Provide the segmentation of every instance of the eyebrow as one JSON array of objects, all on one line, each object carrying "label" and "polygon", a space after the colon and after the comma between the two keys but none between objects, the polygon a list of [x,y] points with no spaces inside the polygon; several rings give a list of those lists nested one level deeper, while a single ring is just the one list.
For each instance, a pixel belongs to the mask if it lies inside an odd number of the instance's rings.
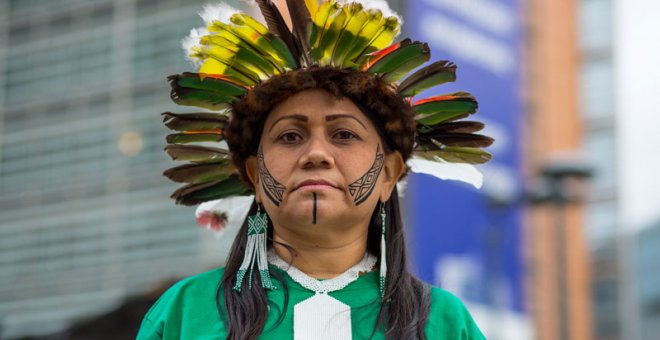
[{"label": "eyebrow", "polygon": [[307,122],[308,121],[308,117],[304,115],[300,114],[291,114],[293,115],[288,115],[280,117],[281,118],[276,119],[270,127],[269,131],[273,129],[273,127],[277,125],[277,123],[281,121],[286,119],[290,119],[303,122]]},{"label": "eyebrow", "polygon": [[326,116],[326,121],[331,121],[339,119],[346,118],[352,119],[358,122],[363,128],[367,129],[367,128],[364,123],[354,116],[353,115],[345,114],[334,114]]}]

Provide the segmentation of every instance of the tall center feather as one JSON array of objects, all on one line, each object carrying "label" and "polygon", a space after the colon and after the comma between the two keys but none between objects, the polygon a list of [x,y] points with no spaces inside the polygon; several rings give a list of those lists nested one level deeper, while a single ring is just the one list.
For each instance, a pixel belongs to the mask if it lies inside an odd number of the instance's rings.
[{"label": "tall center feather", "polygon": [[282,39],[292,54],[299,67],[300,67],[300,63],[302,50],[296,38],[289,29],[282,15],[282,14],[272,0],[256,0],[262,14],[266,22],[268,29]]},{"label": "tall center feather", "polygon": [[293,36],[299,45],[301,54],[300,56],[303,63],[308,66],[311,65],[309,46],[308,39],[309,39],[309,35],[308,31],[311,24],[311,16],[308,8],[304,0],[287,0],[287,6],[292,23]]}]

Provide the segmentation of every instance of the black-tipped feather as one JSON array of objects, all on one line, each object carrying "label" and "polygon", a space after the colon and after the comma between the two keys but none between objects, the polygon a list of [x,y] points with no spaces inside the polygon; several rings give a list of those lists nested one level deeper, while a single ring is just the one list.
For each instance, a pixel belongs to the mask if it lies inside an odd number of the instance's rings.
[{"label": "black-tipped feather", "polygon": [[398,88],[398,91],[402,96],[407,97],[414,96],[424,90],[434,86],[448,82],[453,82],[456,78],[456,66],[453,62],[447,61],[438,61],[420,69],[401,82]]},{"label": "black-tipped feather", "polygon": [[206,112],[196,113],[179,114],[170,112],[165,112],[161,114],[163,117],[163,122],[169,129],[177,131],[204,130],[214,130],[216,129],[223,130],[228,122],[228,116],[222,114]]},{"label": "black-tipped feather", "polygon": [[183,183],[198,184],[221,180],[225,179],[235,172],[234,168],[226,163],[196,164],[186,164],[172,168],[166,170],[163,175],[175,182]]},{"label": "black-tipped feather", "polygon": [[219,142],[225,139],[223,133],[199,133],[181,133],[171,134],[165,137],[168,144],[183,144],[205,142]]},{"label": "black-tipped feather", "polygon": [[434,131],[429,133],[420,135],[419,138],[420,141],[429,140],[430,144],[435,144],[429,139],[433,139],[445,146],[478,147],[488,147],[493,143],[494,139],[490,137],[478,134],[464,133],[442,133]]},{"label": "black-tipped feather", "polygon": [[307,66],[311,64],[309,44],[308,45],[309,31],[311,24],[311,15],[304,1],[300,0],[287,0],[287,6],[292,22],[292,32],[300,49],[302,59]]},{"label": "black-tipped feather", "polygon": [[269,30],[281,38],[287,46],[292,54],[296,62],[299,64],[301,56],[301,48],[300,48],[296,38],[289,29],[281,13],[272,0],[257,0],[256,1],[265,20]]},{"label": "black-tipped feather", "polygon": [[185,145],[173,144],[165,147],[164,149],[173,160],[182,161],[190,161],[196,163],[210,163],[221,162],[229,157],[228,151],[224,149],[194,145]]},{"label": "black-tipped feather", "polygon": [[171,196],[171,198],[175,199],[177,204],[190,206],[199,204],[207,201],[238,195],[246,195],[251,191],[241,180],[239,175],[233,175],[226,179],[209,183],[197,184],[192,184],[184,186],[175,191]]},{"label": "black-tipped feather", "polygon": [[420,133],[420,135],[424,135],[430,132],[445,133],[473,133],[481,130],[485,127],[485,123],[474,121],[460,121],[458,122],[450,122],[446,123],[444,122],[435,126],[431,127],[425,126],[417,128]]}]

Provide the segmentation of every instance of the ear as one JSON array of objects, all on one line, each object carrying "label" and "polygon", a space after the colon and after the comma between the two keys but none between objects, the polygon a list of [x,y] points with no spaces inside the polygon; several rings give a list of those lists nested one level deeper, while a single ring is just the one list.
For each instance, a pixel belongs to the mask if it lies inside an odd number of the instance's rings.
[{"label": "ear", "polygon": [[399,151],[395,151],[385,155],[382,175],[382,190],[380,194],[380,198],[381,202],[385,202],[389,199],[396,184],[403,174],[405,169],[405,163]]},{"label": "ear", "polygon": [[245,163],[245,168],[247,176],[253,187],[255,192],[255,198],[257,202],[261,202],[260,191],[259,189],[260,181],[258,165],[256,156],[250,156]]}]

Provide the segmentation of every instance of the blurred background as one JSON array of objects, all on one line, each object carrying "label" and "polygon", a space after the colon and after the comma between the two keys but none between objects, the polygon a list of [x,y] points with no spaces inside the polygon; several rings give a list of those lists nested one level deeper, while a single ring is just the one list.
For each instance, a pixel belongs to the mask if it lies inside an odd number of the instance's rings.
[{"label": "blurred background", "polygon": [[[458,81],[441,91],[470,90],[480,101],[479,117],[488,124],[486,133],[496,138],[492,163],[479,167],[486,179],[480,191],[459,183],[441,182],[422,175],[410,175],[404,195],[413,270],[426,281],[444,287],[463,298],[488,339],[660,339],[660,179],[660,129],[656,120],[660,105],[660,38],[660,1],[646,0],[566,0],[390,0],[390,5],[405,17],[403,35],[431,43],[433,60],[447,59],[458,63]],[[223,264],[232,236],[215,237],[210,231],[196,228],[194,208],[177,206],[167,197],[177,187],[160,174],[174,164],[162,150],[167,132],[158,113],[165,111],[186,112],[170,102],[166,75],[192,70],[179,45],[190,29],[204,24],[197,14],[208,0],[1,0],[0,5],[0,339],[112,339],[133,338],[142,317],[151,304],[173,281]]]}]

